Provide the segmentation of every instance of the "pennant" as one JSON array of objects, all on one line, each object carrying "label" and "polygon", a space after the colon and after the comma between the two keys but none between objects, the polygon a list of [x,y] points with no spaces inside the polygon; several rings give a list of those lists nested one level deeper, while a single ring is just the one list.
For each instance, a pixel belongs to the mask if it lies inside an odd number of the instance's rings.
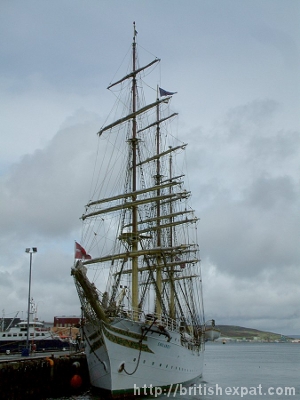
[{"label": "pennant", "polygon": [[79,259],[86,260],[92,259],[91,255],[87,254],[85,249],[78,243],[75,240],[75,259]]},{"label": "pennant", "polygon": [[176,92],[170,92],[163,89],[159,87],[159,89],[160,97],[172,95],[178,93]]}]

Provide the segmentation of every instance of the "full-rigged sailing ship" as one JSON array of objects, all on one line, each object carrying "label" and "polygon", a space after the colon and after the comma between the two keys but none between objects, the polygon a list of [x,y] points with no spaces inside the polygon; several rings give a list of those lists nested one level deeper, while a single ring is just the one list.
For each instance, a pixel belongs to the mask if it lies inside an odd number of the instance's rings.
[{"label": "full-rigged sailing ship", "polygon": [[[149,72],[153,72],[160,60],[156,58],[141,68],[138,63],[137,33],[134,26],[130,70],[125,77],[109,85],[108,89],[114,90],[123,108],[122,113],[115,121],[101,128],[98,133],[102,163],[94,194],[88,203],[82,217],[84,228],[82,247],[77,244],[79,255],[72,272],[82,307],[85,322],[82,327],[91,382],[92,386],[106,391],[114,398],[145,394],[145,388],[158,387],[162,390],[175,390],[179,384],[192,382],[202,375],[204,350],[204,335],[205,329],[198,247],[196,235],[198,220],[189,204],[190,193],[184,187],[182,170],[176,168],[176,160],[183,156],[186,144],[177,139],[170,126],[178,114],[169,112],[173,93],[153,87],[154,102],[146,104],[142,85]],[[98,272],[107,277],[107,285],[96,286],[90,275],[98,276]],[[149,83],[146,88],[150,92],[152,88]],[[128,93],[126,98],[122,97],[124,91]],[[94,256],[86,254],[84,248]]]}]

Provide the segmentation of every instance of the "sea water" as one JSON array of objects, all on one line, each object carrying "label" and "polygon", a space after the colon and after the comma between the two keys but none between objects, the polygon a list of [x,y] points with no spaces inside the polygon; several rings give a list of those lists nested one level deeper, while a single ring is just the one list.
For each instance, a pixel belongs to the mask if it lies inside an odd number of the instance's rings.
[{"label": "sea water", "polygon": [[211,388],[211,394],[204,394],[195,398],[200,398],[203,400],[211,399],[215,400],[220,399],[266,399],[281,400],[300,399],[300,344],[292,343],[229,343],[224,345],[217,343],[212,343],[206,346],[205,363],[204,374],[202,382],[207,388]]},{"label": "sea water", "polygon": [[[187,399],[192,400],[237,400],[241,399],[286,400],[300,400],[300,343],[229,343],[224,344],[207,342],[206,346],[203,378],[193,386],[188,387],[174,386],[172,394],[167,391],[156,397],[161,400],[169,398],[177,400]],[[87,393],[72,397],[68,399],[85,400],[95,400],[101,398],[87,391]]]}]

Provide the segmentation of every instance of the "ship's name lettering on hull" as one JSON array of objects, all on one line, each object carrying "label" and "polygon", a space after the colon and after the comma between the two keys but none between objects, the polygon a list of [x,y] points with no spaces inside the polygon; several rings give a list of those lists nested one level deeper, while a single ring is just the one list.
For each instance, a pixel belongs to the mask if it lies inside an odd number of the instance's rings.
[{"label": "ship's name lettering on hull", "polygon": [[163,343],[159,342],[158,341],[158,346],[166,348],[170,349],[168,348],[172,347],[168,344]]}]

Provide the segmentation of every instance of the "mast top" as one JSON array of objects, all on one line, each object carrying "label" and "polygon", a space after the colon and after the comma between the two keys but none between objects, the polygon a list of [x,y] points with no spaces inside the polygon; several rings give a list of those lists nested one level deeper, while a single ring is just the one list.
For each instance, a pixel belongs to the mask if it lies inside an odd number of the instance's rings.
[{"label": "mast top", "polygon": [[133,40],[134,44],[136,41],[136,37],[138,33],[136,29],[136,25],[134,20],[133,25],[134,31]]}]

